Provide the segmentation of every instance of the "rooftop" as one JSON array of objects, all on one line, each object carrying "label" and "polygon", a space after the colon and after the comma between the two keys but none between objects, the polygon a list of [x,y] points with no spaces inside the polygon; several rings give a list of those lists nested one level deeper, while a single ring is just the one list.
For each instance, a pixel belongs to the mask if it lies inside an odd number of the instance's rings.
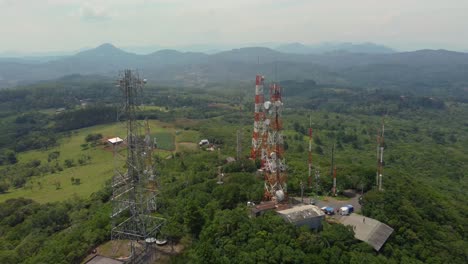
[{"label": "rooftop", "polygon": [[285,210],[277,211],[277,213],[281,214],[286,218],[292,223],[294,223],[305,219],[317,217],[324,217],[324,213],[320,209],[320,208],[314,205],[302,205],[294,207]]},{"label": "rooftop", "polygon": [[357,239],[365,242],[369,244],[377,251],[381,250],[380,249],[392,233],[393,229],[386,224],[382,223],[377,220],[359,215],[353,213],[348,216],[344,216],[340,218],[340,222],[344,225],[349,225],[354,227],[355,237]]},{"label": "rooftop", "polygon": [[124,142],[122,141],[124,140],[119,137],[114,137],[116,138],[112,138],[108,139],[108,142],[112,144],[114,144]]}]

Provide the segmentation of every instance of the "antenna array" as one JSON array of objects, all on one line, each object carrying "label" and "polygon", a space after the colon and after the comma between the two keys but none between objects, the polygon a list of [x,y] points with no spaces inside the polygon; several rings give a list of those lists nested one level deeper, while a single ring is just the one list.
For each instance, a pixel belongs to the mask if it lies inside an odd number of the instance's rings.
[{"label": "antenna array", "polygon": [[[143,125],[137,119],[137,114],[140,104],[140,99],[145,80],[140,79],[138,73],[126,70],[120,74],[117,86],[121,89],[123,97],[121,111],[118,118],[124,120],[126,127],[126,137],[122,146],[126,145],[126,155],[122,155],[118,144],[114,144],[114,154],[115,172],[112,182],[112,211],[111,218],[112,222],[111,239],[113,243],[113,253],[116,254],[123,240],[130,240],[130,256],[126,259],[132,263],[146,263],[151,260],[154,251],[150,250],[166,219],[155,217],[151,214],[156,208],[156,178],[153,167],[152,156],[153,144],[150,137],[149,125],[146,121],[146,136],[141,133]],[[121,162],[125,161],[124,167]]]}]

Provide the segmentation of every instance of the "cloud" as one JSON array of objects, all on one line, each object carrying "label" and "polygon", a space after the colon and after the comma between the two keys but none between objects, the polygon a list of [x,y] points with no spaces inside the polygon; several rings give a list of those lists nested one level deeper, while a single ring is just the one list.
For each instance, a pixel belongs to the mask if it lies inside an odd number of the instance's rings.
[{"label": "cloud", "polygon": [[14,0],[0,0],[0,6],[7,6],[5,7],[12,6],[14,4]]},{"label": "cloud", "polygon": [[112,18],[112,15],[109,10],[107,10],[101,6],[97,5],[93,5],[89,3],[84,3],[79,9],[78,15],[84,20],[89,21],[103,21],[108,20]]}]

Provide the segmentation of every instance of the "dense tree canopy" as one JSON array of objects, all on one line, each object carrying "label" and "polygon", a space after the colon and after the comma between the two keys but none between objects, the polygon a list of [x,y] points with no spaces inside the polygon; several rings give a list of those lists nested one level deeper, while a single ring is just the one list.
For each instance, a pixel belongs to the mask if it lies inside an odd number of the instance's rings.
[{"label": "dense tree canopy", "polygon": [[[179,150],[167,159],[158,159],[157,165],[159,190],[158,213],[169,221],[162,231],[170,241],[185,244],[185,251],[171,260],[177,263],[364,263],[466,263],[468,259],[467,231],[468,207],[466,203],[468,145],[467,126],[468,107],[462,98],[452,98],[441,89],[437,90],[438,97],[429,97],[417,87],[388,90],[320,85],[312,81],[283,83],[292,88],[285,98],[284,138],[287,143],[288,191],[291,196],[300,195],[300,182],[307,180],[307,159],[309,114],[313,125],[313,168],[320,172],[320,189],[306,189],[306,195],[327,194],[331,188],[330,165],[331,148],[334,144],[339,192],[351,188],[364,192],[363,214],[381,221],[394,228],[394,232],[379,253],[366,244],[353,239],[353,229],[337,224],[324,224],[323,231],[317,232],[291,226],[272,212],[257,218],[248,217],[247,201],[260,202],[263,191],[262,176],[255,173],[260,163],[247,160],[251,142],[253,101],[251,97],[243,98],[240,93],[252,94],[252,89],[244,84],[235,84],[239,91],[225,90],[220,84],[197,89],[187,88],[149,87],[150,95],[142,100],[150,107],[142,108],[138,118],[148,117],[169,122],[180,120],[196,120],[196,122],[174,122],[176,129],[196,131],[219,147],[220,153],[201,150]],[[48,148],[64,141],[75,129],[116,121],[117,109],[111,104],[119,98],[109,84],[70,78],[53,83],[0,91],[0,195],[14,188],[27,188],[28,181],[47,173],[54,173],[86,165],[87,157],[72,158]],[[88,198],[45,204],[41,204],[25,198],[9,200],[0,204],[0,263],[80,263],[91,249],[110,238],[110,185]],[[384,192],[375,191],[375,136],[383,115],[385,124],[385,147]],[[242,139],[244,148],[239,161],[226,164],[226,158],[236,154],[236,130],[244,131]],[[23,161],[18,153],[36,148],[45,152],[47,159]],[[89,134],[87,138],[80,139],[82,143],[98,141],[102,135]],[[218,184],[218,166],[224,174],[223,184]],[[91,102],[83,107],[80,100]],[[58,107],[66,108],[57,114]]]}]

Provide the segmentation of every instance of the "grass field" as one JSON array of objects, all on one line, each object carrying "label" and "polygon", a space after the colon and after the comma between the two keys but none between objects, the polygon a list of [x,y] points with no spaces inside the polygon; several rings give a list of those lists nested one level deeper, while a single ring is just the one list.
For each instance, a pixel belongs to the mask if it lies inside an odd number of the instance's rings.
[{"label": "grass field", "polygon": [[[0,194],[0,202],[13,198],[23,197],[32,199],[42,203],[60,201],[77,197],[86,197],[99,190],[103,187],[106,181],[112,178],[114,166],[114,160],[112,150],[109,146],[101,145],[94,147],[89,146],[84,148],[82,146],[85,142],[85,137],[89,134],[94,133],[98,133],[102,134],[104,138],[120,137],[125,139],[125,126],[119,122],[114,124],[102,125],[90,127],[73,131],[69,137],[65,137],[60,140],[60,145],[46,151],[36,150],[17,154],[20,163],[26,163],[32,160],[40,160],[43,165],[47,163],[48,154],[54,151],[59,151],[60,155],[58,161],[64,168],[64,170],[53,174],[47,174],[29,178],[25,188],[16,189],[12,188],[6,194]],[[198,137],[198,132],[187,130],[182,131],[176,136],[176,130],[172,124],[163,123],[155,120],[150,120],[150,125],[151,133],[157,137],[159,148],[155,154],[165,158],[171,154],[176,148],[176,142],[188,142],[197,143]],[[90,164],[68,168],[62,165],[65,159],[73,159],[75,164],[82,155],[87,155],[91,157]],[[80,178],[81,185],[73,185],[70,178]],[[60,182],[60,188],[56,189],[56,182]]]},{"label": "grass field", "polygon": [[176,137],[176,141],[179,142],[187,142],[198,143],[200,139],[200,134],[198,131],[188,130],[179,130]]},{"label": "grass field", "polygon": [[152,137],[155,137],[157,141],[157,148],[159,149],[173,151],[171,150],[175,150],[175,138],[173,133],[169,132],[160,132],[152,134]]}]

